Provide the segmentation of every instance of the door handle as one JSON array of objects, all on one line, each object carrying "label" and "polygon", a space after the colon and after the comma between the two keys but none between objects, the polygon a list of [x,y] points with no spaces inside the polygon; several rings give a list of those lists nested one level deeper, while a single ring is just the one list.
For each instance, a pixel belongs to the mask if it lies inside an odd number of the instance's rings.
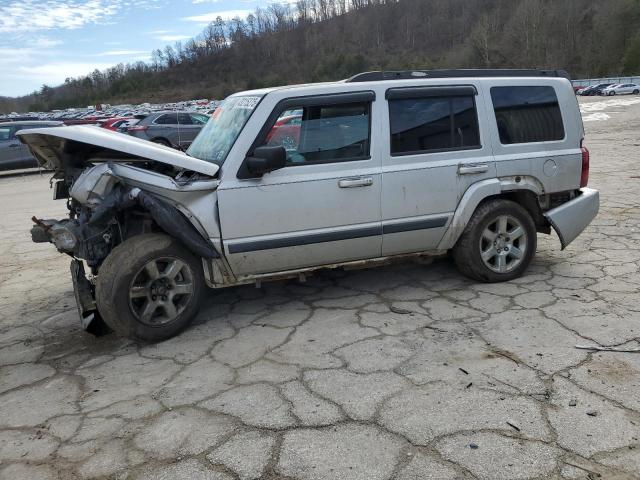
[{"label": "door handle", "polygon": [[471,164],[469,165],[460,165],[458,169],[458,175],[486,173],[489,169],[489,164]]},{"label": "door handle", "polygon": [[373,185],[373,178],[369,177],[364,178],[351,178],[343,179],[339,180],[338,184],[340,188],[351,188],[364,187]]}]

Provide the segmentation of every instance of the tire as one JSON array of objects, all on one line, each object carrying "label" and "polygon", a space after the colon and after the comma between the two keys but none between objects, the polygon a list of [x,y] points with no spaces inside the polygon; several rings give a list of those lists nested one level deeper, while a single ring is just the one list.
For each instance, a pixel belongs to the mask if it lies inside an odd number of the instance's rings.
[{"label": "tire", "polygon": [[164,139],[160,138],[157,138],[152,140],[151,139],[152,143],[163,145],[168,147],[172,147],[171,143],[168,141]]},{"label": "tire", "polygon": [[610,93],[609,91],[609,96],[613,96],[617,94],[616,93],[615,91],[611,91]]},{"label": "tire", "polygon": [[151,342],[157,342],[171,337],[186,328],[198,312],[203,291],[205,287],[201,261],[174,238],[164,234],[141,234],[130,238],[116,247],[104,261],[99,271],[96,284],[96,301],[98,310],[107,324],[119,335],[124,337]]},{"label": "tire", "polygon": [[640,90],[637,90],[637,89],[633,91],[633,94],[636,95],[640,94]]},{"label": "tire", "polygon": [[[536,251],[537,241],[535,224],[530,214],[521,206],[513,201],[502,199],[494,199],[481,204],[474,213],[453,250],[453,257],[459,271],[466,276],[478,281],[489,283],[504,282],[520,277],[528,267]],[[520,256],[513,255],[520,251]],[[483,259],[483,251],[486,259]],[[519,234],[517,238],[512,237]]]}]

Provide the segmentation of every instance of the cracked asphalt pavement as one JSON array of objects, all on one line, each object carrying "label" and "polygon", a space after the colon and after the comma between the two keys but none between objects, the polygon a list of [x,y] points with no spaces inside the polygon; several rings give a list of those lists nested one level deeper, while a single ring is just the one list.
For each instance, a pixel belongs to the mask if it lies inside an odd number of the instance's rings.
[{"label": "cracked asphalt pavement", "polygon": [[542,236],[534,264],[523,278],[504,284],[477,284],[459,275],[449,260],[405,262],[371,270],[322,272],[305,282],[285,281],[212,292],[194,326],[170,341],[144,346],[110,335],[98,339],[80,330],[68,270],[69,260],[49,246],[29,242],[30,215],[54,217],[64,214],[64,203],[52,201],[46,175],[0,178],[0,478],[7,479],[284,479],[318,480],[447,479],[547,479],[640,478],[640,353],[614,353],[575,349],[575,344],[640,348],[640,175],[640,104],[601,106],[608,120],[586,122],[587,144],[592,154],[591,186],[601,190],[602,211],[592,225],[564,252],[555,236]]}]

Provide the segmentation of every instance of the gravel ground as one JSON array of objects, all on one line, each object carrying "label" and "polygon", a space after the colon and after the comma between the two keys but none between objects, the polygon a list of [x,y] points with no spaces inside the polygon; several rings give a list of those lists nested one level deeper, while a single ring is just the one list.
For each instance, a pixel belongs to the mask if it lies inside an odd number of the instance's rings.
[{"label": "gravel ground", "polygon": [[640,478],[640,353],[594,353],[573,348],[579,344],[640,348],[640,209],[639,190],[640,103],[581,98],[592,157],[592,186],[601,190],[602,212],[585,233],[562,253],[556,237],[541,237],[538,254],[526,277],[501,285],[476,284],[459,275],[448,260],[405,263],[373,270],[322,273],[304,283],[280,282],[217,292],[208,301],[193,327],[174,339],[155,345],[138,345],[111,335],[96,339],[79,328],[66,259],[49,246],[29,242],[30,215],[54,217],[64,214],[64,204],[52,201],[47,178],[36,175],[0,179],[0,477],[15,480],[98,478],[175,480],[276,478],[317,479],[411,479]]}]

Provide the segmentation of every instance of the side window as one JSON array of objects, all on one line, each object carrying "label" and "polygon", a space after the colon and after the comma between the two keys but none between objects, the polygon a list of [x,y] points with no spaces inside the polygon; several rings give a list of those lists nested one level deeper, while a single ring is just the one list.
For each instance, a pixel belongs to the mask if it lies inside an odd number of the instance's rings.
[{"label": "side window", "polygon": [[191,119],[193,124],[196,125],[203,125],[207,123],[208,119],[206,116],[197,114],[190,114]]},{"label": "side window", "polygon": [[416,154],[452,150],[459,150],[475,148],[480,148],[477,113],[473,96],[432,96],[422,98],[405,98],[389,101],[391,137],[391,155],[398,155]]},{"label": "side window", "polygon": [[0,141],[7,141],[11,139],[12,137],[12,128],[10,127],[0,127]]},{"label": "side window", "polygon": [[565,133],[560,109],[555,91],[552,86],[516,86],[512,87],[491,87],[491,93],[501,144],[531,143],[535,142],[556,141],[564,139]]},{"label": "side window", "polygon": [[308,106],[297,108],[290,108],[279,115],[269,131],[263,144],[269,146],[283,146],[287,152],[287,160],[290,165],[327,162],[333,162],[364,159],[369,157],[370,141],[370,101],[344,104]]},{"label": "side window", "polygon": [[178,123],[181,125],[192,125],[192,120],[190,115],[185,113],[182,113],[178,114]]},{"label": "side window", "polygon": [[166,114],[159,116],[154,122],[155,124],[166,125],[177,124],[177,114]]}]

